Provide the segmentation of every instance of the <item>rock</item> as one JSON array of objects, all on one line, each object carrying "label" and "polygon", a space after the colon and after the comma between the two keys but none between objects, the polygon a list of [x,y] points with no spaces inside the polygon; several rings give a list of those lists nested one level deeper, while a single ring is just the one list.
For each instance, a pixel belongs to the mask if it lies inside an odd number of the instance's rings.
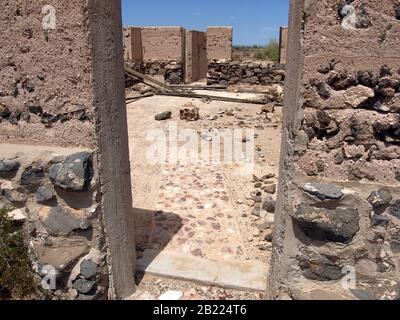
[{"label": "rock", "polygon": [[43,168],[29,166],[31,167],[26,167],[21,176],[20,184],[31,188],[36,188],[37,186],[45,176]]},{"label": "rock", "polygon": [[345,208],[339,207],[334,210],[329,209],[312,207],[302,203],[292,215],[292,217],[296,223],[308,237],[314,240],[329,241],[344,243],[349,243],[359,230],[359,216],[358,209],[350,208]]},{"label": "rock", "polygon": [[27,200],[27,196],[24,194],[16,190],[2,189],[1,191],[1,195],[3,195],[8,202],[15,204],[25,204]]},{"label": "rock", "polygon": [[312,280],[325,281],[337,280],[343,277],[344,275],[342,271],[343,266],[337,263],[337,259],[318,254],[308,249],[303,249],[300,254],[296,258],[305,278]]},{"label": "rock", "polygon": [[45,202],[53,200],[56,197],[54,189],[52,186],[40,186],[36,192],[36,200],[39,202]]},{"label": "rock", "polygon": [[252,215],[257,217],[261,217],[260,216],[261,213],[259,208],[254,208],[252,211]]},{"label": "rock", "polygon": [[365,9],[364,3],[361,3],[356,10],[356,28],[360,28],[364,29],[369,27],[370,23],[368,15]]},{"label": "rock", "polygon": [[399,219],[400,219],[400,200],[396,200],[389,208],[389,214],[390,214],[395,217]]},{"label": "rock", "polygon": [[84,260],[80,265],[80,273],[85,279],[92,280],[96,277],[99,271],[98,264],[95,262],[91,260]]},{"label": "rock", "polygon": [[266,186],[263,188],[264,192],[268,193],[269,194],[275,194],[276,192],[277,185],[276,184],[273,184]]},{"label": "rock", "polygon": [[167,120],[171,118],[172,114],[172,112],[168,111],[160,113],[154,116],[155,120],[160,121]]},{"label": "rock", "polygon": [[27,217],[25,215],[22,211],[21,209],[16,209],[7,213],[8,216],[13,222],[18,223],[23,223],[25,222]]},{"label": "rock", "polygon": [[400,20],[400,5],[397,5],[395,9],[395,18],[398,20]]},{"label": "rock", "polygon": [[374,295],[369,292],[365,290],[355,289],[350,289],[350,291],[354,297],[355,297],[359,300],[366,301],[374,301],[379,300]]},{"label": "rock", "polygon": [[69,235],[72,231],[80,229],[81,230],[85,230],[89,228],[90,224],[85,215],[84,211],[80,211],[60,206],[55,207],[42,207],[39,211],[39,216],[43,226],[45,227],[49,234],[54,235]]},{"label": "rock", "polygon": [[344,153],[341,149],[339,152],[335,154],[334,159],[334,163],[340,165],[338,164],[342,164],[345,159],[344,154]]},{"label": "rock", "polygon": [[345,102],[354,108],[356,108],[366,101],[370,98],[373,98],[375,95],[374,90],[365,86],[359,85],[358,86],[347,89],[345,93],[344,92]]},{"label": "rock", "polygon": [[57,163],[50,166],[49,171],[49,176],[52,183],[56,186],[68,191],[83,192],[87,191],[90,185],[91,180],[93,176],[93,171],[91,159],[91,154],[87,152],[80,152],[67,157],[63,163]]},{"label": "rock", "polygon": [[332,184],[314,183],[307,183],[302,189],[307,193],[318,198],[318,199],[322,201],[329,200],[338,200],[342,198],[344,194],[341,188],[337,186]]},{"label": "rock", "polygon": [[264,240],[270,243],[273,241],[273,231],[274,230],[270,229],[266,232],[265,237],[264,239],[266,239]]},{"label": "rock", "polygon": [[3,173],[10,173],[18,171],[20,164],[17,159],[4,159],[0,160],[0,175]]},{"label": "rock", "polygon": [[38,259],[39,265],[49,265],[54,266],[57,270],[61,270],[68,269],[78,259],[82,256],[88,253],[90,248],[88,245],[84,244],[64,246],[62,247],[48,247],[44,246],[34,243],[34,250]]},{"label": "rock", "polygon": [[83,279],[76,279],[73,284],[73,288],[77,290],[79,293],[83,294],[87,294],[91,292],[93,290],[96,283],[97,282],[89,280]]},{"label": "rock", "polygon": [[390,220],[388,217],[382,215],[378,215],[374,214],[371,221],[371,225],[375,227],[377,226],[381,226],[385,227],[389,224]]},{"label": "rock", "polygon": [[380,189],[377,191],[375,191],[371,193],[367,199],[374,209],[378,209],[379,208],[387,205],[391,202],[392,198],[392,196],[389,190],[385,189]]},{"label": "rock", "polygon": [[270,213],[274,213],[275,211],[276,202],[270,195],[262,204],[262,210],[264,210]]},{"label": "rock", "polygon": [[180,110],[180,119],[182,120],[191,121],[195,121],[199,120],[200,117],[199,112],[200,109],[196,107],[191,103],[189,103],[183,106],[184,108]]}]

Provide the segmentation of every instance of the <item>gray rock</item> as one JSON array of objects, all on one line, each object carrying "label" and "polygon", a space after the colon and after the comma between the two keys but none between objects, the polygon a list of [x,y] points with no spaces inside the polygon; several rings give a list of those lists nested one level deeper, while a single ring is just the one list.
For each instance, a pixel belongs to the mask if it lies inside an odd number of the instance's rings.
[{"label": "gray rock", "polygon": [[97,282],[89,280],[83,279],[76,279],[73,284],[73,288],[77,290],[79,293],[83,294],[87,294],[91,292],[93,290],[96,283]]},{"label": "gray rock", "polygon": [[375,214],[372,218],[371,224],[375,227],[376,226],[381,226],[385,227],[389,224],[390,220],[388,217],[381,215],[377,215]]},{"label": "gray rock", "polygon": [[90,185],[91,180],[93,176],[93,170],[91,160],[91,154],[87,152],[81,152],[70,156],[62,163],[53,164],[49,169],[49,177],[53,184],[63,189],[68,191],[83,192],[87,191]]},{"label": "gray rock", "polygon": [[344,275],[342,271],[343,266],[336,261],[339,260],[334,257],[329,257],[322,255],[316,253],[306,249],[304,249],[301,254],[296,257],[299,265],[303,273],[304,277],[311,280],[326,281],[337,280],[343,277]]},{"label": "gray rock", "polygon": [[36,187],[41,181],[45,175],[44,172],[43,168],[39,168],[31,167],[32,166],[25,168],[21,176],[20,184],[24,186],[32,187]]},{"label": "gray rock", "polygon": [[3,195],[6,200],[11,203],[16,204],[25,204],[27,200],[27,196],[24,194],[16,190],[14,190],[2,189],[1,191],[0,189],[0,194]]},{"label": "gray rock", "polygon": [[312,207],[308,205],[301,204],[297,209],[292,216],[295,222],[309,238],[314,240],[329,241],[344,243],[349,243],[359,230],[359,214],[357,209],[349,208],[343,208],[339,207],[334,210]]},{"label": "gray rock", "polygon": [[98,273],[98,264],[91,260],[85,260],[81,263],[80,268],[80,272],[82,276],[86,279],[93,280],[93,278],[95,278]]},{"label": "gray rock", "polygon": [[20,166],[20,164],[17,159],[4,159],[0,160],[0,174],[3,173],[10,173],[14,172],[18,170]]},{"label": "gray rock", "polygon": [[392,198],[392,196],[389,190],[385,189],[380,189],[377,191],[373,191],[369,196],[367,199],[374,209],[377,209],[387,205],[391,202]]},{"label": "gray rock", "polygon": [[160,121],[167,120],[171,118],[172,114],[172,112],[168,111],[160,113],[154,116],[155,120]]},{"label": "gray rock", "polygon": [[370,24],[369,18],[367,13],[365,9],[365,7],[363,3],[361,3],[361,5],[357,8],[356,13],[356,28],[368,28]]},{"label": "gray rock", "polygon": [[307,183],[302,189],[307,193],[318,198],[318,199],[323,201],[328,200],[338,200],[342,198],[344,194],[341,188],[337,186],[332,184],[314,183]]},{"label": "gray rock", "polygon": [[260,213],[260,209],[256,208],[255,207],[252,211],[252,215],[257,216],[255,217],[260,217],[261,211]]},{"label": "gray rock", "polygon": [[262,206],[262,210],[264,210],[270,213],[274,213],[275,211],[276,201],[270,196],[263,202]]},{"label": "gray rock", "polygon": [[400,219],[400,200],[396,200],[389,208],[389,210],[388,210],[391,215],[399,219]]},{"label": "gray rock", "polygon": [[42,186],[40,187],[39,187],[36,193],[36,198],[38,202],[46,202],[51,200],[55,198],[55,194],[54,189],[52,186]]},{"label": "gray rock", "polygon": [[85,230],[90,227],[90,223],[85,216],[84,212],[80,211],[73,211],[64,207],[58,206],[53,208],[44,207],[39,211],[39,215],[41,219],[42,224],[51,235],[68,235],[73,231],[78,229]]},{"label": "gray rock", "polygon": [[350,289],[350,291],[354,297],[355,297],[360,300],[371,301],[378,300],[374,295],[365,290],[355,289]]}]

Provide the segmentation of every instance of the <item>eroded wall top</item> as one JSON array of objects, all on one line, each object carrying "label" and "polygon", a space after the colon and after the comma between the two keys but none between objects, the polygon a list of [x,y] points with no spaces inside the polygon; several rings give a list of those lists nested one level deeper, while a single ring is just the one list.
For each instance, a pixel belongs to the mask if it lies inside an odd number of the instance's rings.
[{"label": "eroded wall top", "polygon": [[212,27],[208,27],[207,32],[207,43],[208,59],[209,61],[216,60],[232,60],[232,45],[233,31],[232,27],[218,26],[214,26]]}]

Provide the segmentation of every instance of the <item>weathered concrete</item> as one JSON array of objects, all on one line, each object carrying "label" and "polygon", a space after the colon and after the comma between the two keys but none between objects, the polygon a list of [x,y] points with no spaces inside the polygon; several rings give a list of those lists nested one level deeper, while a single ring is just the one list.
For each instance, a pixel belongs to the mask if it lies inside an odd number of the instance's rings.
[{"label": "weathered concrete", "polygon": [[[398,285],[400,260],[398,242],[400,230],[398,218],[391,215],[399,198],[399,185],[398,172],[400,152],[398,145],[398,136],[391,132],[398,122],[396,102],[398,98],[398,57],[399,43],[396,38],[400,27],[395,17],[395,1],[364,1],[364,8],[358,7],[356,11],[356,24],[348,30],[337,1],[330,0],[318,1],[293,0],[291,4],[284,107],[284,134],[282,142],[281,169],[277,207],[275,215],[274,246],[268,293],[275,299],[290,297],[296,299],[332,295],[342,299],[360,299],[367,296],[379,299],[396,299],[399,295]],[[348,290],[341,286],[345,271],[356,271],[356,290]],[[309,294],[301,294],[301,287]],[[339,188],[343,191],[331,193]],[[322,285],[329,281],[331,286]],[[341,218],[347,221],[344,226]]]},{"label": "weathered concrete", "polygon": [[188,83],[197,81],[203,79],[207,77],[208,62],[207,61],[207,37],[205,32],[201,32],[192,30],[186,30],[185,59],[185,82]]},{"label": "weathered concrete", "polygon": [[232,60],[232,47],[233,31],[232,27],[210,26],[207,30],[207,45],[208,59],[209,61],[218,60]]},{"label": "weathered concrete", "polygon": [[279,49],[279,63],[284,64],[286,63],[287,56],[288,34],[288,27],[280,27]]},{"label": "weathered concrete", "polygon": [[216,261],[204,259],[173,252],[164,251],[160,252],[153,250],[146,250],[142,258],[138,259],[138,270],[155,275],[182,280],[186,280],[225,288],[243,290],[265,291],[265,286],[267,278],[267,267],[264,263],[256,261],[242,261],[238,260],[226,261]]}]

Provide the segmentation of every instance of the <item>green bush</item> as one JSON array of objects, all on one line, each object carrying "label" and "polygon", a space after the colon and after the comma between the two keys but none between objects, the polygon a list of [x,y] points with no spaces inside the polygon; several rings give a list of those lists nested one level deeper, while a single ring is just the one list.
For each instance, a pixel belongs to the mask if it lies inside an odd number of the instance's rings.
[{"label": "green bush", "polygon": [[278,61],[279,59],[279,42],[275,39],[271,39],[267,45],[265,47],[258,50],[257,51],[255,55],[256,59],[262,60],[266,60],[268,59],[274,61]]},{"label": "green bush", "polygon": [[[32,268],[28,248],[24,241],[22,232],[20,230],[16,229],[8,215],[6,209],[0,207],[0,299],[5,298],[4,294],[13,299],[33,298],[39,289],[34,278],[34,274]],[[1,293],[3,293],[3,297],[1,297]]]}]

